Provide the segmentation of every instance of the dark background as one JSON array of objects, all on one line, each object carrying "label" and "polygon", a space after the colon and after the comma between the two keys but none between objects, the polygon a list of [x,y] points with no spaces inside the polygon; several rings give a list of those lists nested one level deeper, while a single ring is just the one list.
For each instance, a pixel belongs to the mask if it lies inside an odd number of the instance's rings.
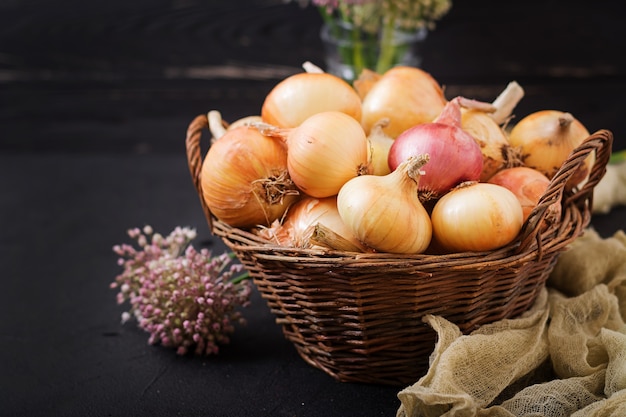
[{"label": "dark background", "polygon": [[[323,67],[322,47],[318,34],[321,22],[317,10],[279,1],[115,0],[88,2],[81,0],[3,0],[0,5],[0,269],[4,285],[0,295],[0,416],[393,416],[399,405],[396,395],[400,388],[341,383],[304,363],[283,336],[261,298],[254,292],[252,306],[243,311],[250,324],[238,330],[219,356],[207,358],[179,357],[173,351],[147,344],[147,335],[132,323],[120,325],[121,307],[109,285],[120,271],[112,245],[128,241],[125,229],[146,224],[165,234],[178,225],[198,228],[198,245],[206,245],[221,253],[223,245],[210,234],[188,174],[184,145],[186,127],[195,116],[217,108],[227,121],[259,112],[263,98],[279,80],[298,71],[307,59]],[[467,0],[455,2],[451,11],[429,36],[423,48],[423,67],[445,86],[447,98],[459,95],[490,101],[513,79],[527,90],[515,113],[521,116],[547,107],[571,112],[592,131],[606,127],[615,133],[615,150],[626,149],[624,122],[626,83],[626,29],[615,2],[524,1]],[[594,216],[592,223],[605,237],[626,226],[626,210],[622,207],[605,216]]]}]

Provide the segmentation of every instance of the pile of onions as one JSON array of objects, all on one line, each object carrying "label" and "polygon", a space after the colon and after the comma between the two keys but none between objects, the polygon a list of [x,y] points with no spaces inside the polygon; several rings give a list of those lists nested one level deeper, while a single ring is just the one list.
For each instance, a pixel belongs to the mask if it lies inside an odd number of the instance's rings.
[{"label": "pile of onions", "polygon": [[[505,187],[512,192],[518,199],[522,207],[523,213],[523,221],[525,222],[548,188],[550,181],[544,174],[532,168],[521,166],[502,169],[491,177],[487,182]],[[547,210],[549,211],[545,218],[549,221],[560,217],[561,211],[561,206],[560,202],[554,202]]]},{"label": "pile of onions", "polygon": [[[521,148],[524,165],[538,170],[551,179],[561,167],[573,150],[589,137],[589,133],[585,126],[570,113],[554,110],[542,110],[530,114],[518,122],[512,129],[509,136],[509,145]],[[594,155],[592,153],[573,175],[566,185],[570,189],[585,180],[589,173],[594,162]]]},{"label": "pile of onions", "polygon": [[441,112],[446,103],[443,91],[437,82],[429,73],[417,68],[401,66],[397,66],[385,72],[379,79],[375,79],[373,83],[367,86],[367,91],[362,103],[362,117],[361,121],[366,134],[370,133],[371,128],[381,119],[388,118],[391,122],[383,129],[387,135],[395,138],[408,129],[419,124],[433,121]]},{"label": "pile of onions", "polygon": [[276,219],[282,216],[288,207],[299,198],[299,191],[289,177],[287,166],[287,153],[283,144],[271,138],[266,137],[253,128],[244,125],[224,132],[222,137],[213,143],[204,159],[201,171],[201,185],[203,198],[213,215],[231,227],[250,228],[259,225],[269,225]]},{"label": "pile of onions", "polygon": [[265,98],[261,111],[261,116],[264,122],[282,128],[296,128],[309,117],[317,113],[328,111],[338,111],[349,115],[360,122],[362,113],[361,106],[361,99],[352,86],[342,79],[329,73],[319,72],[304,72],[287,77],[276,85]]},{"label": "pile of onions", "polygon": [[432,226],[428,213],[419,200],[417,191],[421,173],[421,168],[428,160],[428,154],[408,158],[396,170],[385,176],[365,175],[354,178],[346,183],[341,189],[337,198],[337,206],[341,219],[354,236],[365,245],[378,251],[393,253],[422,253],[428,248],[432,235]]},{"label": "pile of onions", "polygon": [[313,197],[322,198],[337,195],[341,187],[350,179],[360,175],[370,173],[368,154],[368,140],[359,122],[345,113],[334,111],[316,113],[309,117],[296,128],[284,130],[269,130],[265,133],[284,139],[287,145],[287,163],[289,175],[298,188],[308,195]]},{"label": "pile of onions", "polygon": [[[521,119],[507,135],[503,125],[511,119],[512,110],[523,95],[521,87],[513,81],[492,104],[458,97],[446,102],[441,88],[431,75],[420,69],[400,66],[381,74],[365,70],[353,87],[341,79],[309,64],[306,72],[288,77],[274,87],[265,100],[260,114],[243,118],[230,125],[222,121],[218,111],[209,112],[210,129],[215,139],[203,162],[201,181],[203,198],[213,215],[230,226],[250,230],[282,246],[361,252],[373,251],[404,254],[488,251],[503,247],[514,240],[550,185],[550,180],[571,154],[589,135],[587,129],[569,113],[552,110],[537,111]],[[567,186],[579,185],[588,174],[594,161],[592,155],[572,178]],[[561,201],[548,206],[544,227],[561,217]]]},{"label": "pile of onions", "polygon": [[447,252],[482,251],[487,251],[499,248],[513,241],[521,230],[523,223],[522,207],[517,198],[511,191],[499,185],[477,182],[462,183],[449,192],[436,202],[431,215],[433,230],[433,238],[438,246]]},{"label": "pile of onions", "polygon": [[388,162],[390,169],[394,170],[404,161],[411,156],[426,154],[430,155],[430,160],[423,168],[425,175],[419,180],[419,192],[423,201],[439,198],[455,186],[463,182],[479,180],[483,169],[483,155],[479,146],[472,136],[461,128],[461,106],[462,98],[457,97],[446,104],[442,112],[433,122],[420,124],[409,129],[396,138],[389,151]]}]

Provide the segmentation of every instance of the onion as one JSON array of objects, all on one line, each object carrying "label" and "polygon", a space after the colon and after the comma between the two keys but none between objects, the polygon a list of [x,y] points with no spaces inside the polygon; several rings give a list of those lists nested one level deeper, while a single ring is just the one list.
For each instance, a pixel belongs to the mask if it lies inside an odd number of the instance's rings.
[{"label": "onion", "polygon": [[298,199],[298,190],[288,175],[286,150],[283,144],[271,138],[265,137],[253,128],[242,126],[225,132],[223,136],[212,144],[203,162],[201,173],[201,184],[203,198],[213,215],[225,223],[233,227],[248,228],[260,225],[268,225],[281,216],[292,203]]},{"label": "onion", "polygon": [[472,182],[462,184],[452,190],[437,201],[431,214],[433,229],[433,237],[438,246],[449,252],[482,251],[494,250],[508,244],[514,240],[520,232],[523,222],[522,208],[516,196],[509,190],[501,186],[488,183]]},{"label": "onion", "polygon": [[462,120],[461,125],[464,130],[471,134],[479,145],[483,156],[483,170],[480,177],[480,181],[485,181],[503,168],[521,165],[521,161],[518,150],[510,146],[507,135],[502,127],[512,116],[512,111],[524,95],[524,89],[516,82],[512,80],[498,96],[489,107],[473,105],[480,102],[469,101],[470,106],[462,109]]},{"label": "onion", "polygon": [[368,137],[369,145],[369,157],[372,174],[377,175],[388,175],[391,171],[388,162],[389,151],[395,140],[385,134],[383,128],[388,124],[389,120],[387,119],[382,119],[381,121],[373,126]]},{"label": "onion", "polygon": [[294,128],[298,126],[309,117],[317,113],[328,111],[339,111],[347,114],[359,121],[361,120],[361,99],[352,86],[342,79],[332,74],[320,72],[304,72],[287,77],[276,85],[265,98],[261,111],[262,120],[269,124],[283,128]]},{"label": "onion", "polygon": [[362,103],[362,123],[367,135],[376,122],[387,117],[391,122],[383,129],[387,135],[395,138],[408,129],[419,124],[433,121],[439,115],[446,103],[443,91],[434,78],[428,73],[418,68],[398,66],[387,71],[372,85],[367,87],[368,91]]},{"label": "onion", "polygon": [[388,163],[391,170],[395,170],[400,164],[410,156],[422,154],[429,154],[430,160],[423,168],[426,174],[419,180],[419,190],[421,198],[425,201],[434,198],[438,198],[463,181],[479,181],[483,166],[483,156],[479,146],[470,134],[461,129],[461,117],[460,98],[456,98],[447,103],[444,109],[434,122],[417,125],[409,129],[396,138],[389,152]]},{"label": "onion", "polygon": [[[509,142],[512,146],[521,148],[524,165],[538,170],[551,179],[560,168],[575,148],[579,146],[583,141],[589,137],[589,133],[585,126],[569,113],[556,110],[541,110],[526,116],[515,125],[510,132]],[[593,152],[571,177],[565,187],[570,188],[584,181],[590,171],[595,159]]]},{"label": "onion", "polygon": [[463,109],[462,114],[462,128],[473,137],[479,146],[483,157],[483,167],[479,180],[484,181],[491,177],[498,171],[506,167],[511,153],[511,148],[504,130],[500,127],[488,113],[475,109]]},{"label": "onion", "polygon": [[337,198],[337,207],[342,220],[354,236],[366,245],[378,251],[394,253],[422,253],[428,248],[432,235],[432,227],[429,215],[419,200],[417,190],[421,173],[420,169],[428,160],[428,155],[421,155],[407,159],[396,170],[385,176],[365,175],[351,179],[341,189]]},{"label": "onion", "polygon": [[[276,221],[272,228],[263,231],[264,235],[283,246],[303,248],[315,248],[321,246],[311,238],[316,226],[321,225],[349,243],[354,250],[361,252],[367,249],[351,234],[350,230],[346,227],[338,213],[336,196],[321,199],[305,196],[289,208],[282,223]],[[330,247],[336,249],[337,244]]]},{"label": "onion", "polygon": [[[503,169],[490,178],[487,182],[505,187],[512,192],[518,199],[522,207],[523,213],[523,221],[525,222],[532,211],[548,188],[550,181],[543,173],[528,167],[520,166]],[[559,202],[556,202],[547,209],[548,213],[546,219],[553,220],[561,216],[561,206]]]},{"label": "onion", "polygon": [[287,163],[289,175],[298,188],[308,195],[313,197],[322,198],[336,195],[344,184],[353,177],[371,172],[368,161],[368,143],[367,138],[359,122],[344,113],[336,111],[316,113],[307,119],[296,128],[290,129],[278,129],[272,128],[263,130],[264,134],[281,138],[287,143]]},{"label": "onion", "polygon": [[357,79],[353,81],[353,86],[355,90],[359,95],[362,100],[366,97],[370,90],[380,79],[382,75],[374,71],[364,68],[359,75]]}]

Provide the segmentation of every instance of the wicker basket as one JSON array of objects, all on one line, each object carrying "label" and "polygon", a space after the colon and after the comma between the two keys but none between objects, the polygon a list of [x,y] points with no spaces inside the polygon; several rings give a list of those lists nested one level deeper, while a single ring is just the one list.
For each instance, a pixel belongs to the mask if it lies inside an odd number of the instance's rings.
[{"label": "wicker basket", "polygon": [[[560,251],[581,234],[590,221],[593,188],[604,175],[611,151],[613,137],[610,131],[601,130],[590,136],[570,157],[556,175],[539,204],[525,224],[519,238],[504,248],[489,252],[440,255],[401,255],[382,253],[354,253],[281,247],[244,230],[233,228],[216,219],[203,201],[200,182],[202,160],[200,143],[203,130],[208,130],[207,116],[197,116],[189,126],[186,141],[189,169],[212,233],[220,237],[246,267],[284,332],[304,360],[340,381],[400,386],[414,383],[428,369],[428,360],[436,341],[436,333],[421,320],[425,314],[441,315],[458,325],[465,334],[481,325],[501,319],[515,317],[529,308],[544,285]],[[595,164],[585,185],[574,193],[564,194],[564,185],[573,172],[591,152],[595,152]],[[546,214],[546,207],[562,199],[562,218],[545,229],[540,226]]]}]

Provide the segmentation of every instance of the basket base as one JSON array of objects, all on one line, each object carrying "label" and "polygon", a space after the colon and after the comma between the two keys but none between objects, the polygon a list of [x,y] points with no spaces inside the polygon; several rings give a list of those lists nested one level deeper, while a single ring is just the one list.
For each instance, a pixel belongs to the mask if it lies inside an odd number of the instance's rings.
[{"label": "basket base", "polygon": [[[400,387],[405,387],[413,384],[427,373],[429,366],[429,359],[433,349],[427,348],[428,344],[424,344],[422,349],[412,351],[410,357],[399,357],[394,361],[387,352],[379,358],[371,355],[359,357],[348,355],[344,357],[336,355],[332,357],[321,357],[317,355],[312,355],[308,347],[296,344],[296,350],[306,363],[324,372],[339,382],[350,383],[359,383]],[[435,338],[433,338],[432,347],[435,343]]]}]

